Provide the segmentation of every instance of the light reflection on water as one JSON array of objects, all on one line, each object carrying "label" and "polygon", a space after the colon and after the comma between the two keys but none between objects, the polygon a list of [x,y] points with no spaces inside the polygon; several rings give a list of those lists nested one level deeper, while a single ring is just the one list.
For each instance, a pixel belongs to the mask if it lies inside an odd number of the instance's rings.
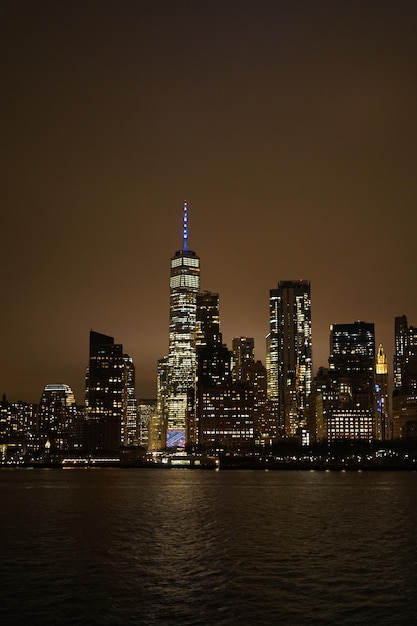
[{"label": "light reflection on water", "polygon": [[6,624],[96,624],[231,625],[293,624],[298,625],[414,624],[417,607],[417,474],[405,472],[317,472],[279,471],[123,470],[5,470],[0,472],[2,553],[1,564],[0,619]]}]

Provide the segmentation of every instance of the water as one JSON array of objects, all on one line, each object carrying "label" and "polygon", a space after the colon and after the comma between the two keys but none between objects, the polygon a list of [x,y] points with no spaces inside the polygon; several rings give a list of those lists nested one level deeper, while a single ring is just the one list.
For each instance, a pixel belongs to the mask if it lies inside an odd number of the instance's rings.
[{"label": "water", "polygon": [[354,472],[150,470],[97,469],[93,470],[0,470],[1,515],[0,594],[0,619],[2,624],[61,625],[161,625],[165,626],[252,625],[409,625],[416,622],[417,602],[417,472]]}]

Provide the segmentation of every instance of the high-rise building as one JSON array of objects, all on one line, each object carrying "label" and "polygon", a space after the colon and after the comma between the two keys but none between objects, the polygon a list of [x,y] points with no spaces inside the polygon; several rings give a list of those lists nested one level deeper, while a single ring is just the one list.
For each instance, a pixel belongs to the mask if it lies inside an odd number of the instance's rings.
[{"label": "high-rise building", "polygon": [[219,299],[219,293],[205,292],[197,295],[197,339],[196,343],[197,351],[197,380],[199,387],[215,387],[230,381],[231,365],[231,353],[222,341],[222,334],[220,330]]},{"label": "high-rise building", "polygon": [[254,338],[250,337],[236,337],[232,339],[232,375],[235,382],[244,379],[244,373],[246,368],[254,364],[255,360],[254,355]]},{"label": "high-rise building", "polygon": [[138,408],[135,387],[135,366],[132,357],[126,354],[123,355],[124,371],[124,396],[123,400],[125,409],[123,413],[121,431],[122,444],[126,446],[134,446],[139,444],[139,431]]},{"label": "high-rise building", "polygon": [[[139,430],[138,434],[139,444],[149,450],[158,450],[162,448],[160,438],[161,434],[159,425],[160,423],[157,419],[157,410],[156,412],[157,403],[157,399],[141,399],[138,403],[138,426]],[[156,442],[152,440],[155,433],[153,430],[156,424],[157,425],[156,438]]]},{"label": "high-rise building", "polygon": [[243,365],[240,382],[247,383],[253,391],[253,419],[256,442],[262,445],[271,445],[277,438],[277,426],[274,413],[270,409],[270,403],[267,397],[267,375],[266,368],[259,359],[258,361]]},{"label": "high-rise building", "polygon": [[39,403],[38,414],[38,430],[39,434],[49,441],[52,450],[64,450],[74,447],[77,443],[81,443],[80,430],[80,412],[75,402],[73,390],[67,384],[47,384],[44,389]]},{"label": "high-rise building", "polygon": [[355,403],[368,407],[373,406],[374,396],[375,352],[375,337],[374,324],[358,321],[351,324],[333,324],[330,329],[330,348],[329,369],[337,374],[339,379],[344,377],[349,379]]},{"label": "high-rise building", "polygon": [[196,253],[188,249],[188,209],[186,201],[183,208],[183,245],[182,250],[177,251],[171,260],[170,285],[170,312],[169,345],[166,397],[164,402],[166,414],[166,447],[171,448],[184,448],[187,438],[188,421],[194,417],[189,413],[193,411],[194,401],[196,370],[196,322],[197,296],[200,285],[200,260]]},{"label": "high-rise building", "polygon": [[277,439],[277,430],[276,415],[270,409],[271,405],[268,400],[267,391],[267,372],[266,368],[259,360],[255,361],[254,337],[241,336],[232,339],[232,377],[233,383],[246,383],[252,391],[253,399],[253,422],[255,441],[262,445],[269,445]]},{"label": "high-rise building", "polygon": [[38,437],[37,430],[37,405],[21,401],[13,403],[8,402],[5,394],[3,394],[0,404],[0,463],[21,463],[23,459],[33,458],[40,449],[44,451],[45,439]]},{"label": "high-rise building", "polygon": [[[197,364],[194,421],[190,422],[189,434],[191,443],[203,446],[207,443],[206,436],[205,419],[207,415],[207,406],[213,407],[210,411],[210,418],[218,413],[218,404],[214,407],[211,398],[220,396],[222,391],[231,381],[231,354],[227,347],[222,342],[222,334],[220,330],[219,293],[206,292],[197,294]],[[213,431],[216,429],[215,420],[211,420],[209,428]]]},{"label": "high-rise building", "polygon": [[403,315],[395,318],[395,343],[394,366],[394,386],[392,399],[393,415],[393,436],[395,439],[412,437],[417,437],[417,327],[408,326],[407,316]]},{"label": "high-rise building", "polygon": [[307,399],[311,389],[312,373],[311,305],[310,284],[308,280],[280,281],[277,289],[270,290],[270,331],[267,337],[267,355],[266,362],[268,381],[268,397],[272,405],[271,410],[276,413],[278,433],[282,436],[292,436],[300,434],[306,423],[307,417]]},{"label": "high-rise building", "polygon": [[381,344],[375,357],[375,341],[374,324],[359,321],[351,324],[339,324],[330,326],[330,345],[329,368],[320,368],[313,381],[311,394],[309,398],[309,418],[308,423],[311,439],[321,441],[333,442],[337,440],[381,440],[390,439],[391,427],[388,411],[388,378],[387,359]]},{"label": "high-rise building", "polygon": [[169,360],[166,355],[157,361],[157,385],[156,412],[153,414],[151,428],[151,448],[153,451],[158,450],[164,450],[167,446],[167,437],[168,407]]},{"label": "high-rise building", "polygon": [[336,380],[331,374],[328,368],[323,367],[319,367],[316,376],[313,378],[311,392],[308,401],[308,414],[307,425],[309,432],[311,442],[322,441],[327,440],[327,429],[328,417],[338,405],[339,393]]},{"label": "high-rise building", "polygon": [[202,387],[199,414],[199,423],[200,443],[205,452],[212,453],[231,450],[238,452],[250,449],[255,440],[254,413],[254,395],[252,386],[248,383],[234,383],[230,381],[214,387]]},{"label": "high-rise building", "polygon": [[123,353],[123,345],[114,343],[114,337],[91,331],[90,336],[90,345],[89,364],[86,374],[86,404],[85,443],[86,447],[91,450],[98,450],[113,451],[119,448],[121,444],[125,443],[124,438],[127,426],[132,420],[132,406],[137,402],[134,398],[134,366],[130,357]]},{"label": "high-rise building", "polygon": [[395,343],[394,366],[394,391],[398,390],[402,393],[414,393],[417,389],[417,327],[408,326],[407,316],[395,317]]},{"label": "high-rise building", "polygon": [[330,343],[329,372],[332,383],[332,391],[330,395],[332,406],[327,408],[327,438],[329,442],[338,439],[363,439],[372,440],[377,436],[376,419],[375,369],[375,337],[374,324],[358,321],[351,324],[333,324],[330,329]]},{"label": "high-rise building", "polygon": [[403,388],[403,379],[405,375],[406,363],[408,348],[408,324],[406,315],[395,317],[394,337],[395,341],[395,350],[393,364],[393,377],[394,391]]},{"label": "high-rise building", "polygon": [[388,369],[387,358],[381,343],[379,345],[376,358],[375,373],[375,387],[376,409],[376,427],[375,438],[381,440],[392,439],[392,424],[390,419],[389,408],[388,375]]},{"label": "high-rise building", "polygon": [[196,346],[211,345],[218,345],[221,343],[219,306],[219,294],[208,291],[197,294],[196,327]]},{"label": "high-rise building", "polygon": [[33,441],[38,432],[38,405],[21,401],[13,403],[9,403],[4,393],[0,405],[0,443],[4,443],[8,440],[18,438],[29,444]]}]

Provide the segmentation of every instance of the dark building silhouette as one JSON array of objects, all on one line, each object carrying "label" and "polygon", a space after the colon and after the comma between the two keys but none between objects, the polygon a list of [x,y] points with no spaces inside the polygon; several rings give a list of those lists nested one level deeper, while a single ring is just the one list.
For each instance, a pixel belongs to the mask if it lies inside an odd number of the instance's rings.
[{"label": "dark building silhouette", "polygon": [[231,353],[222,341],[222,335],[220,331],[219,300],[219,293],[205,292],[197,295],[197,339],[196,343],[197,353],[197,384],[207,387],[212,386],[219,386],[229,381],[231,377]]},{"label": "dark building silhouette", "polygon": [[255,442],[261,445],[269,445],[275,442],[278,437],[278,433],[276,416],[271,409],[271,405],[267,395],[267,375],[266,366],[258,360],[246,365],[242,368],[242,375],[240,382],[248,384],[253,393],[253,418]]},{"label": "dark building silhouette", "polygon": [[207,291],[197,294],[196,302],[197,306],[196,315],[196,346],[211,345],[217,345],[221,344],[219,305],[219,294]]},{"label": "dark building silhouette", "polygon": [[373,405],[374,395],[375,342],[374,324],[358,321],[351,324],[335,324],[330,327],[330,349],[329,366],[339,379],[346,378],[350,381],[354,403],[368,407]]},{"label": "dark building silhouette", "polygon": [[[204,447],[211,439],[206,439],[206,422],[208,409],[211,416],[217,415],[219,409],[218,405],[212,410],[207,408],[212,406],[210,398],[218,396],[223,388],[231,383],[231,353],[222,342],[222,335],[220,331],[219,293],[205,292],[197,295],[197,367],[195,401],[194,419],[190,424],[189,441]],[[213,421],[211,427],[217,429]]]},{"label": "dark building silhouette", "polygon": [[309,397],[309,417],[308,422],[311,439],[332,441],[346,439],[356,439],[373,440],[377,434],[375,379],[375,347],[374,324],[359,321],[351,324],[333,324],[330,329],[330,345],[329,368],[320,368],[312,383],[312,391]]},{"label": "dark building silhouette", "polygon": [[[114,343],[114,337],[91,331],[90,336],[90,345],[89,364],[86,375],[86,410],[85,433],[85,445],[88,450],[114,451],[118,449],[122,443],[122,437],[127,417],[127,388],[128,382],[127,371],[131,371],[131,365],[127,356],[123,354],[123,345]],[[126,369],[126,359],[130,365]]]},{"label": "dark building silhouette", "polygon": [[397,439],[413,437],[417,437],[417,327],[408,326],[407,316],[403,315],[395,318],[394,386],[392,399],[393,413],[393,437]]},{"label": "dark building silhouette", "polygon": [[232,339],[232,375],[234,382],[244,380],[245,376],[245,370],[255,362],[254,353],[254,338],[250,337],[236,337]]},{"label": "dark building silhouette", "polygon": [[278,433],[276,415],[271,409],[271,404],[268,399],[267,388],[267,372],[266,368],[259,360],[255,362],[254,341],[253,337],[233,337],[232,344],[232,379],[234,383],[244,383],[250,387],[253,395],[253,422],[255,442],[262,445],[269,445],[277,439]]}]

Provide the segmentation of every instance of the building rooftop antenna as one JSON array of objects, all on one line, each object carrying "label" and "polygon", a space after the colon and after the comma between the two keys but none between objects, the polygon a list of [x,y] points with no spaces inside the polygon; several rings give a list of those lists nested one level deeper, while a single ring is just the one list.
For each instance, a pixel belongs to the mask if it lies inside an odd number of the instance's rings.
[{"label": "building rooftop antenna", "polygon": [[184,201],[183,212],[183,250],[187,252],[188,244],[188,208],[187,203],[188,202]]}]

